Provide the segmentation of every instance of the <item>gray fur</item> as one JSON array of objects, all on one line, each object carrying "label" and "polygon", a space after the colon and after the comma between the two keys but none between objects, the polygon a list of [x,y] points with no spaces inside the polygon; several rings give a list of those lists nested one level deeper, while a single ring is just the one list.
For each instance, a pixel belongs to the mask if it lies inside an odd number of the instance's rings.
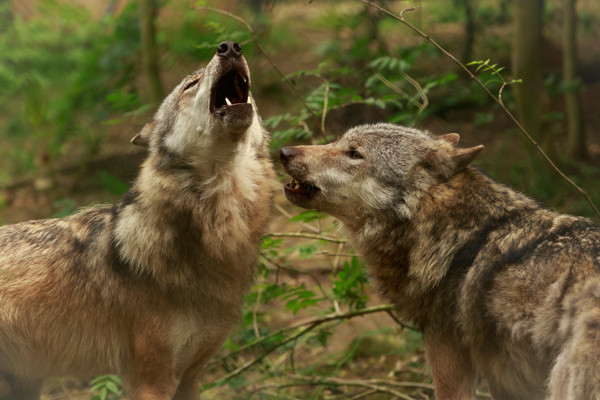
[{"label": "gray fur", "polygon": [[[558,214],[543,207],[529,198],[493,180],[469,164],[483,147],[457,148],[458,134],[434,136],[426,132],[388,124],[355,127],[336,142],[325,146],[304,146],[285,148],[280,151],[284,169],[294,180],[284,188],[288,199],[299,206],[321,210],[339,218],[367,263],[374,285],[383,296],[392,302],[404,320],[415,324],[423,331],[428,359],[431,365],[438,399],[473,399],[476,384],[486,382],[494,399],[523,399],[584,400],[600,398],[600,227],[588,219]],[[354,148],[361,157],[351,152]]]},{"label": "gray fur", "polygon": [[0,400],[38,400],[43,377],[71,375],[88,376],[111,373],[124,376],[131,396],[137,400],[198,399],[198,376],[205,362],[211,358],[240,319],[240,308],[257,266],[258,246],[268,223],[274,195],[275,175],[267,152],[269,136],[263,128],[252,100],[228,107],[214,104],[216,83],[233,67],[249,83],[249,74],[244,58],[230,59],[217,55],[207,66],[184,79],[165,100],[153,118],[131,142],[148,147],[149,155],[131,189],[115,205],[88,208],[66,218],[27,222],[0,228]]}]

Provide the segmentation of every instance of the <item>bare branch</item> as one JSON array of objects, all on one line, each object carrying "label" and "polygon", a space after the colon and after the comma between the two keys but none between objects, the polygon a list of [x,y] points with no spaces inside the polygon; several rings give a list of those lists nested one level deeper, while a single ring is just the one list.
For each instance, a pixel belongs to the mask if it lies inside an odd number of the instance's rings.
[{"label": "bare branch", "polygon": [[347,243],[347,240],[343,239],[330,237],[319,235],[308,234],[300,233],[289,233],[273,232],[268,234],[265,236],[278,237],[289,237],[306,238],[310,239],[321,240],[336,243]]},{"label": "bare branch", "polygon": [[516,125],[519,129],[535,147],[537,150],[558,174],[582,195],[592,208],[598,217],[600,217],[600,212],[596,207],[587,193],[561,171],[542,149],[537,142],[529,134],[510,111],[506,107],[501,100],[492,93],[466,66],[429,36],[404,19],[403,15],[405,11],[410,11],[414,10],[414,6],[411,8],[403,10],[400,16],[396,15],[379,5],[367,0],[358,0],[376,8],[382,12],[404,24],[427,40],[468,74],[470,78],[474,80],[505,112]]},{"label": "bare branch", "polygon": [[[309,377],[297,375],[289,375],[290,378],[304,382],[305,384],[314,385],[342,386],[361,387],[377,391],[377,392],[389,394],[401,399],[410,400],[415,400],[414,398],[402,393],[384,386],[386,384],[390,384],[394,383],[393,381],[379,380],[344,379],[320,376]],[[405,383],[406,385],[400,387],[420,387],[427,384],[411,383]],[[403,382],[398,382],[395,386],[400,386]],[[428,385],[427,386],[432,387],[432,385]]]},{"label": "bare branch", "polygon": [[[301,221],[294,221],[296,222],[301,226],[317,234],[321,233],[320,229],[309,224]],[[293,218],[293,215],[288,212],[282,207],[276,203],[275,207],[278,211],[288,219]]]},{"label": "bare branch", "polygon": [[[217,359],[209,363],[205,366],[205,369],[211,369],[218,365],[223,361],[269,340],[275,337],[298,329],[307,326],[312,326],[313,328],[324,323],[339,320],[351,319],[352,318],[380,312],[385,312],[393,308],[393,306],[388,304],[369,307],[340,314],[331,314],[301,322],[286,328],[281,329],[264,336],[260,339],[254,341],[243,346],[239,349]],[[279,341],[269,352],[283,345],[291,340],[286,340],[285,343]],[[302,336],[300,335],[296,335],[292,339]]]},{"label": "bare branch", "polygon": [[324,255],[336,257],[360,257],[360,255],[359,254],[347,253],[333,253],[326,251],[318,251],[320,252],[316,252],[315,255]]},{"label": "bare branch", "polygon": [[263,288],[260,288],[258,292],[258,293],[255,305],[252,312],[253,326],[254,331],[256,339],[260,338],[260,334],[258,326],[258,317],[257,319],[258,310],[263,291]]},{"label": "bare branch", "polygon": [[270,263],[274,265],[276,268],[299,274],[301,274],[309,276],[317,286],[321,292],[325,299],[329,299],[332,303],[333,301],[330,296],[327,294],[317,278],[310,272],[296,268],[288,266],[283,265],[274,261],[265,254],[261,252],[261,256]]}]

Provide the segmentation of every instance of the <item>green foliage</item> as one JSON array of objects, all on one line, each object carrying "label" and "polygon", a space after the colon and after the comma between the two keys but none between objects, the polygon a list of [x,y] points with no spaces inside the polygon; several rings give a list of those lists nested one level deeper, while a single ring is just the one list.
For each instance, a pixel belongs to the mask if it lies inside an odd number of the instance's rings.
[{"label": "green foliage", "polygon": [[325,215],[314,210],[305,210],[293,217],[288,219],[289,221],[296,222],[304,222],[308,223],[311,222],[325,218]]},{"label": "green foliage", "polygon": [[368,295],[365,292],[367,281],[364,275],[364,266],[362,265],[357,257],[352,257],[351,262],[345,262],[343,268],[338,272],[338,276],[333,282],[333,294],[339,301],[341,305],[348,305],[352,309],[360,309],[365,307],[368,299]]},{"label": "green foliage", "polygon": [[282,300],[286,301],[285,304],[286,309],[290,310],[294,315],[302,309],[319,304],[321,301],[325,300],[325,298],[317,296],[313,291],[306,289],[306,285],[302,284],[300,286],[294,287],[287,290],[281,297]]},{"label": "green foliage", "polygon": [[[429,107],[428,94],[435,88],[446,86],[457,80],[457,74],[453,72],[429,77],[423,85],[410,75],[411,68],[428,45],[424,45],[414,48],[398,49],[398,56],[380,55],[364,65],[353,68],[335,66],[343,63],[335,57],[335,53],[312,70],[300,70],[290,74],[286,77],[292,85],[301,88],[301,82],[308,80],[321,82],[303,96],[310,111],[305,108],[299,108],[296,113],[285,113],[265,119],[266,126],[273,131],[271,147],[275,149],[288,142],[306,141],[311,138],[322,140],[322,135],[316,136],[316,132],[326,127],[322,125],[323,116],[334,110],[343,108],[352,104],[361,104],[377,107],[385,111],[390,122],[412,125],[436,110]],[[360,59],[369,59],[368,54],[361,54]],[[328,141],[334,138],[329,134]]]},{"label": "green foliage", "polygon": [[503,86],[512,84],[517,83],[522,83],[522,79],[513,79],[507,82],[500,73],[506,68],[504,67],[498,67],[498,63],[490,64],[490,59],[488,59],[484,61],[473,61],[466,64],[468,66],[477,65],[476,71],[479,72],[479,71],[486,72],[490,74],[491,78],[487,79],[481,79],[486,86],[490,83],[494,82],[499,83]]},{"label": "green foliage", "polygon": [[53,216],[55,218],[61,218],[73,214],[77,209],[77,205],[74,199],[68,198],[63,198],[55,201],[54,204],[56,210]]},{"label": "green foliage", "polygon": [[112,174],[105,171],[100,171],[97,173],[100,184],[103,188],[111,194],[116,196],[120,196],[124,194],[129,189],[130,185]]},{"label": "green foliage", "polygon": [[91,381],[92,400],[117,400],[123,397],[123,392],[121,388],[122,384],[121,380],[118,376],[114,375],[103,375],[95,378]]},{"label": "green foliage", "polygon": [[10,145],[0,149],[0,155],[5,161],[0,167],[9,174],[18,174],[35,167],[37,154],[44,153],[52,157],[68,153],[85,156],[97,151],[101,137],[99,132],[103,122],[107,121],[111,112],[131,110],[141,104],[131,83],[136,71],[136,62],[139,45],[139,35],[135,2],[129,4],[118,17],[107,16],[99,21],[95,21],[84,8],[55,0],[44,0],[39,3],[41,8],[39,14],[27,20],[17,16],[6,25],[0,39],[0,52],[4,61],[0,64],[0,138],[10,138]]},{"label": "green foliage", "polygon": [[221,23],[214,21],[207,21],[205,24],[205,28],[211,33],[210,40],[203,41],[196,46],[200,49],[206,49],[212,53],[214,53],[214,51],[221,42],[226,41],[234,41],[243,43],[250,39],[251,35],[247,32],[236,31],[232,31]]}]

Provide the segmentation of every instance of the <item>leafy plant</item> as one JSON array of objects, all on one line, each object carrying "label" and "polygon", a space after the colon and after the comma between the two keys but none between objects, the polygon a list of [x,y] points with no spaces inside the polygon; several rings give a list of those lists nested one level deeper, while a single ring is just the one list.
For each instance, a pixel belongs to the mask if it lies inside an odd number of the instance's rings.
[{"label": "leafy plant", "polygon": [[90,390],[92,394],[92,400],[118,400],[123,396],[123,392],[121,388],[122,380],[118,376],[114,375],[102,375],[95,378],[90,382],[91,386]]},{"label": "leafy plant", "polygon": [[[99,131],[113,111],[129,111],[142,105],[131,83],[136,70],[136,59],[139,46],[139,35],[135,2],[130,4],[117,16],[108,15],[98,22],[91,18],[85,8],[53,0],[40,1],[41,12],[30,19],[13,18],[3,27],[4,31],[0,38],[0,51],[3,59],[0,68],[0,137],[10,138],[10,145],[0,149],[4,162],[0,165],[8,176],[25,172],[58,156],[85,157],[98,151],[101,138]],[[89,21],[81,25],[82,20]]]}]

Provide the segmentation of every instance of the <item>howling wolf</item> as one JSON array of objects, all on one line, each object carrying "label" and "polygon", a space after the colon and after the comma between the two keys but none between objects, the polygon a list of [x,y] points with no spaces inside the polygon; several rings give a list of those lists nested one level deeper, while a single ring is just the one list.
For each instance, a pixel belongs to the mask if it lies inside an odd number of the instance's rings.
[{"label": "howling wolf", "polygon": [[250,93],[250,74],[239,44],[223,41],[208,66],[185,78],[165,100],[153,118],[131,142],[148,148],[149,153],[133,186],[115,205],[91,207],[66,218],[32,221],[0,228],[0,398],[15,400],[39,399],[43,377],[71,375],[87,376],[110,373],[124,375],[130,395],[137,400],[198,399],[197,378],[204,364],[219,348],[240,317],[240,306],[251,283],[257,265],[258,245],[268,223],[276,186],[274,173],[268,150],[268,134],[263,128]]},{"label": "howling wolf", "polygon": [[470,164],[483,147],[458,148],[459,134],[449,134],[437,137],[422,131],[390,124],[354,127],[336,142],[321,146],[284,147],[280,151],[281,164],[292,179],[285,187],[285,195],[294,204],[331,214],[342,222],[369,267],[373,282],[381,294],[392,302],[403,319],[412,322],[422,330],[435,385],[436,399],[474,399],[475,386],[484,379],[494,400],[519,399],[587,400],[600,399],[600,227],[587,219],[559,214],[543,207],[529,198],[497,182]]}]

